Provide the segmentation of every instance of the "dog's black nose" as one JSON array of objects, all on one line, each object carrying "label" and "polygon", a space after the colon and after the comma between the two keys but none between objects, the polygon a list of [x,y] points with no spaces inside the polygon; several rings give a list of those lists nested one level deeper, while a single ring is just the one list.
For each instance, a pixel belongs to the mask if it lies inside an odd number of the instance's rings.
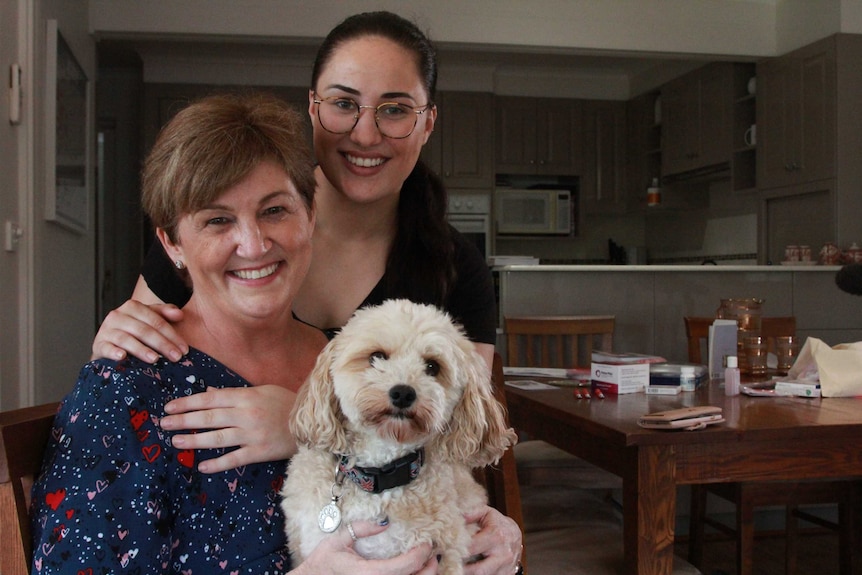
[{"label": "dog's black nose", "polygon": [[412,405],[416,399],[416,393],[414,389],[407,385],[400,384],[392,387],[389,392],[390,400],[393,406],[401,409],[406,408]]}]

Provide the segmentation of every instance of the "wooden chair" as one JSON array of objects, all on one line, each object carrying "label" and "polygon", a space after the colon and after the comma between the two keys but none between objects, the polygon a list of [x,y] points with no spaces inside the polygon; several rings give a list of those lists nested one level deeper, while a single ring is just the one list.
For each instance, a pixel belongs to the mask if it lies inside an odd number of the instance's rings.
[{"label": "wooden chair", "polygon": [[[592,350],[612,351],[615,316],[525,316],[504,318],[504,327],[507,343],[507,364],[511,366],[534,367],[566,367],[589,366]],[[620,483],[619,478],[544,441],[527,439],[515,447],[515,456],[521,485],[555,485],[617,487]]]},{"label": "wooden chair", "polygon": [[[512,449],[507,449],[497,466],[489,466],[478,471],[477,479],[484,484],[488,492],[489,504],[516,521],[523,532],[524,530],[520,492],[514,455]],[[507,406],[504,385],[503,362],[499,354],[495,352],[492,374],[492,378],[496,398],[506,410]]]},{"label": "wooden chair", "polygon": [[[747,482],[692,485],[691,496],[689,562],[699,567],[703,559],[704,527],[708,525],[736,539],[738,574],[749,575],[753,572],[754,511],[757,507],[781,505],[785,507],[786,557],[786,574],[795,573],[798,529],[797,519],[801,518],[814,524],[839,530],[840,546],[840,573],[850,573],[852,566],[853,491],[851,482],[837,481],[802,481],[798,482]],[[714,319],[706,317],[684,317],[688,349],[688,362],[702,364],[703,352],[708,338],[708,330]],[[782,317],[763,317],[761,321],[761,334],[766,337],[768,350],[773,350],[776,336],[796,335],[796,321],[794,316]],[[707,494],[713,494],[736,505],[735,527],[730,527],[706,515]],[[799,505],[834,504],[839,505],[839,522],[836,524],[800,510]]]},{"label": "wooden chair", "polygon": [[529,316],[525,317],[504,317],[504,327],[507,343],[507,364],[511,366],[538,367],[566,367],[589,366],[591,353],[595,348],[604,351],[611,351],[615,324],[615,316]]},{"label": "wooden chair", "polygon": [[[710,317],[702,317],[686,316],[684,319],[688,349],[688,361],[692,363],[704,363],[705,352],[708,340],[709,328],[715,319]],[[781,336],[796,335],[796,316],[774,316],[761,318],[761,334],[766,338],[768,351],[775,352],[775,338]]]},{"label": "wooden chair", "polygon": [[58,404],[52,403],[38,406],[13,410],[0,413],[0,543],[0,572],[4,575],[29,575],[32,556],[30,522],[28,513],[31,487],[34,478],[39,472],[42,462],[43,452],[49,438]]}]

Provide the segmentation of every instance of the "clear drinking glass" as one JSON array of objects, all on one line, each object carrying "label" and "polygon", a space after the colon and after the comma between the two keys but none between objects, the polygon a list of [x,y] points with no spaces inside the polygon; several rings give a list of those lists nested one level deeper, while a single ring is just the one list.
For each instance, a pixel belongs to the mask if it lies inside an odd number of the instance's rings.
[{"label": "clear drinking glass", "polygon": [[767,348],[765,339],[761,336],[749,336],[744,338],[744,349],[746,360],[747,373],[754,376],[765,375],[767,370]]},{"label": "clear drinking glass", "polygon": [[778,336],[775,342],[775,351],[777,358],[777,371],[783,375],[787,373],[793,365],[799,353],[800,346],[798,337],[794,336]]}]

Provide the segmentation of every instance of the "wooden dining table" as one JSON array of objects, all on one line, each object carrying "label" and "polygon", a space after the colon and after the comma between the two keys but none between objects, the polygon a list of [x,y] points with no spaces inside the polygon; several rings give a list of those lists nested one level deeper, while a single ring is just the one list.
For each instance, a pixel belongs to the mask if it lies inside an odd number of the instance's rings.
[{"label": "wooden dining table", "polygon": [[[671,396],[637,393],[588,399],[576,399],[576,389],[564,387],[547,390],[526,390],[506,385],[506,392],[510,421],[515,428],[559,447],[623,478],[623,531],[626,574],[671,575],[673,561],[677,486],[687,484],[744,481],[770,481],[837,478],[862,478],[862,398],[823,398],[726,396],[718,383],[707,383],[698,390]],[[638,417],[647,413],[694,405],[721,406],[726,421],[697,431],[648,430],[637,426]],[[854,516],[855,549],[859,549],[862,526],[862,491],[856,482]],[[859,558],[854,558],[853,573],[860,573]]]}]

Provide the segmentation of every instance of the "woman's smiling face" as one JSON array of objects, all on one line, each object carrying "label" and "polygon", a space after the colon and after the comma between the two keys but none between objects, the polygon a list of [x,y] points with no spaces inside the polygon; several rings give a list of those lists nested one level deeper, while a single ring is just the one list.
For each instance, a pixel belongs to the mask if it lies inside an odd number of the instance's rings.
[{"label": "woman's smiling face", "polygon": [[158,230],[159,236],[172,259],[182,261],[187,268],[193,283],[193,298],[207,310],[238,321],[271,318],[289,311],[292,301],[306,274],[311,260],[311,237],[314,225],[313,214],[284,170],[274,162],[264,161],[257,165],[245,178],[222,194],[210,205],[181,217],[177,229],[177,245],[172,244],[162,229]]},{"label": "woman's smiling face", "polygon": [[430,99],[419,72],[414,54],[391,40],[378,36],[363,36],[345,42],[337,47],[323,69],[310,96],[309,111],[313,125],[314,150],[322,171],[332,185],[351,201],[363,203],[398,194],[403,183],[417,162],[422,147],[432,132],[436,116],[436,108],[431,107],[418,116],[415,130],[406,138],[394,139],[383,136],[375,124],[374,109],[362,108],[359,120],[351,133],[334,134],[321,127],[317,112],[318,105],[313,102],[315,94],[320,98],[336,96],[354,99],[361,106],[376,106],[385,102],[396,102],[419,108],[426,106]]}]

